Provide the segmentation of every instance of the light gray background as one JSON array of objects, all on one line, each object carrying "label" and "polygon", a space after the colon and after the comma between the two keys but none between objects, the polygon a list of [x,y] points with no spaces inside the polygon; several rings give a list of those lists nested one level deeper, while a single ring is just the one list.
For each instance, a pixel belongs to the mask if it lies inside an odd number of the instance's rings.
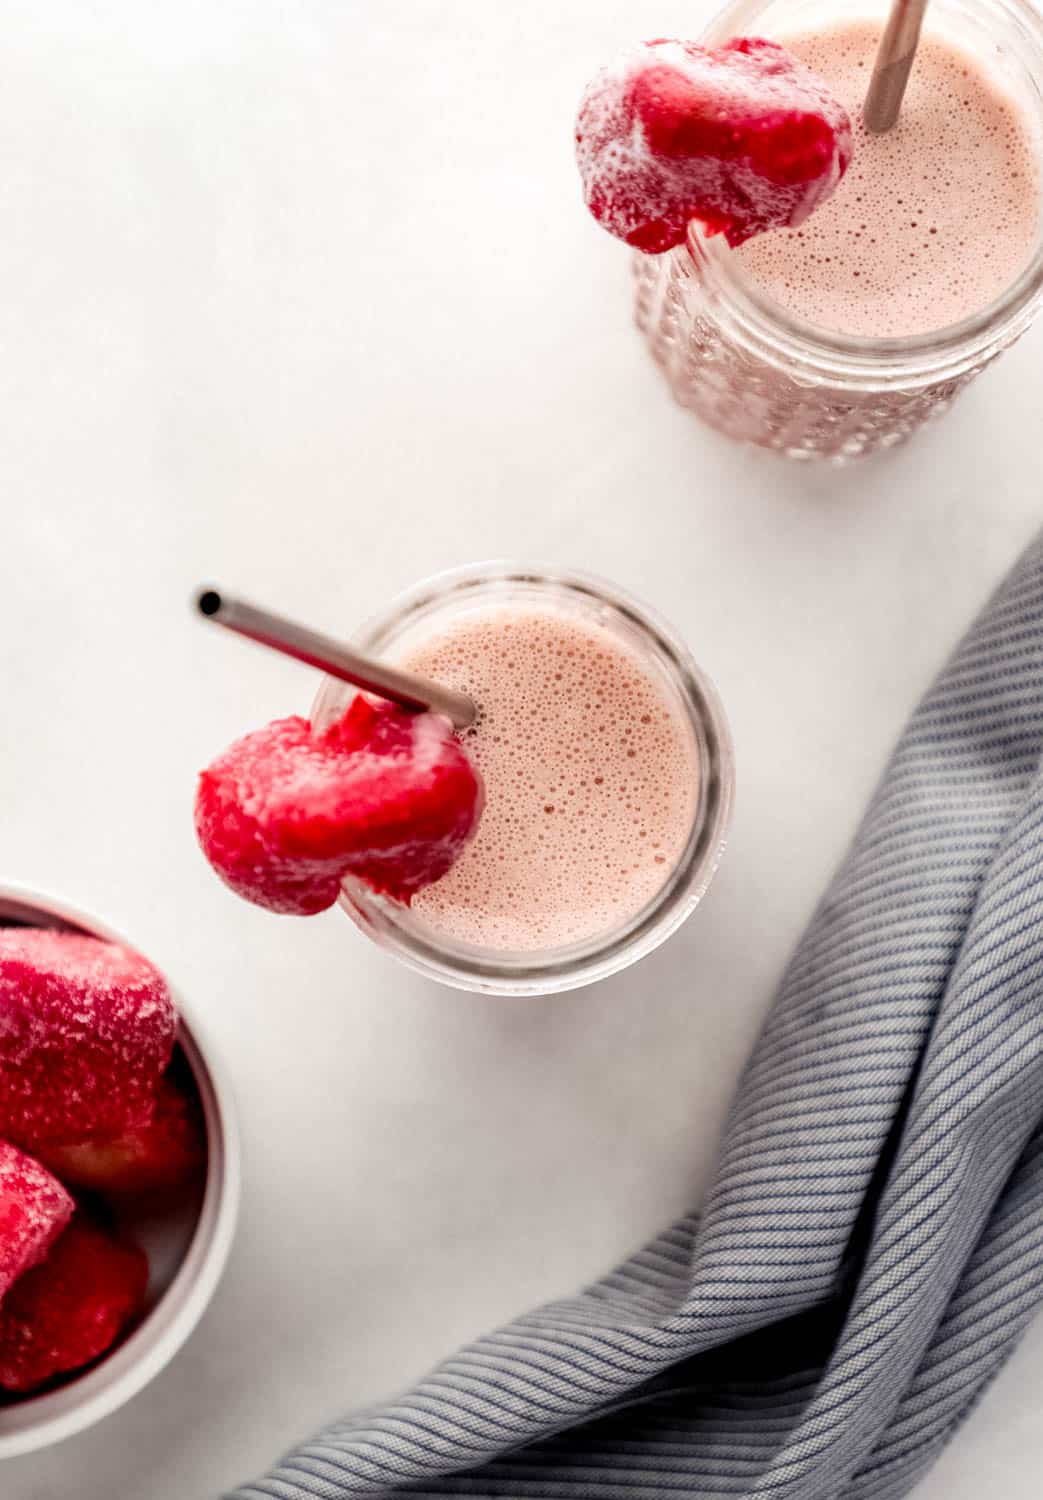
[{"label": "light gray background", "polygon": [[[223,1289],[190,1346],[152,1388],[95,1432],[2,1470],[4,1500],[203,1500],[259,1468],[324,1418],[392,1392],[466,1337],[599,1273],[700,1196],[726,1103],[781,967],[854,826],[895,734],[952,642],[1037,525],[1042,328],[1028,337],[911,448],[855,473],[799,470],[717,439],[672,405],[630,324],[627,254],[584,217],[569,153],[572,112],[583,80],[603,55],[639,34],[693,34],[704,21],[703,0],[536,0],[524,7],[479,0],[223,0],[0,0],[0,644],[5,719],[0,758],[0,875],[64,894],[132,935],[204,1014],[239,1089],[246,1156],[243,1225]],[[205,630],[186,607],[193,585],[214,578],[332,631],[349,629],[393,592],[434,569],[495,554],[585,566],[643,593],[680,626],[725,696],[737,739],[740,790],[733,842],[716,886],[684,931],[638,969],[584,993],[517,1003],[466,997],[416,980],[359,938],[343,917],[274,918],[237,901],[211,876],[194,844],[190,815],[194,772],[237,733],[310,703],[311,674]],[[1042,1322],[919,1493],[922,1500],[1037,1496]]]}]

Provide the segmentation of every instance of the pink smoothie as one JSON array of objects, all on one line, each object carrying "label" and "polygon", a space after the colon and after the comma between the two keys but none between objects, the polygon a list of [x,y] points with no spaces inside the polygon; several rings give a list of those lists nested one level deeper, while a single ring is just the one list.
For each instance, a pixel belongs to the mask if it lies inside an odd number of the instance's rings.
[{"label": "pink smoothie", "polygon": [[595,937],[635,916],[660,890],[685,848],[697,807],[699,775],[694,737],[681,709],[635,652],[598,622],[549,608],[501,606],[470,614],[402,654],[401,663],[472,695],[481,715],[465,741],[486,782],[486,807],[477,836],[448,875],[419,894],[412,907],[416,915],[451,939],[496,949],[535,952]]},{"label": "pink smoothie", "polygon": [[811,34],[784,35],[776,38],[819,73],[848,110],[855,126],[855,159],[840,187],[799,229],[764,233],[736,252],[743,267],[764,292],[802,318],[832,330],[863,337],[906,336],[938,330],[987,306],[1019,275],[1032,256],[1040,228],[1040,188],[1033,132],[1022,109],[971,55],[930,30],[929,16],[897,127],[881,135],[866,132],[860,113],[881,29],[873,23],[849,22]]}]

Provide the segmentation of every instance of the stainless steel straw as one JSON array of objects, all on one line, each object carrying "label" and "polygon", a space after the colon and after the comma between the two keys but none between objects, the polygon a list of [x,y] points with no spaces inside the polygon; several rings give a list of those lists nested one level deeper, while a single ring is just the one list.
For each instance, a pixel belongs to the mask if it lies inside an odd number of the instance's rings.
[{"label": "stainless steel straw", "polygon": [[864,119],[867,130],[876,133],[884,133],[893,127],[898,118],[919,41],[927,0],[894,0],[878,49],[864,108]]},{"label": "stainless steel straw", "polygon": [[210,587],[199,591],[195,601],[201,614],[218,625],[351,684],[363,690],[388,699],[411,711],[433,710],[448,717],[457,729],[468,728],[476,718],[477,708],[469,697],[424,678],[398,669],[364,655],[338,641]]}]

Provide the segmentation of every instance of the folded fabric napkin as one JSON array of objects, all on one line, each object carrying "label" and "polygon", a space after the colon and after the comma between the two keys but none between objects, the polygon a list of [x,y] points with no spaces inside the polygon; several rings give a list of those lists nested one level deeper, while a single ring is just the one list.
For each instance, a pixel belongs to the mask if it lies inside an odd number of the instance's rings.
[{"label": "folded fabric napkin", "polygon": [[713,1185],[700,1215],[676,1224],[598,1285],[528,1315],[456,1354],[399,1401],[337,1423],[287,1456],[270,1475],[235,1492],[235,1500],[329,1500],[408,1489],[412,1494],[639,1500],[738,1496],[793,1500],[890,1500],[909,1492],[1003,1363],[1043,1295],[1043,736],[1043,539],[1031,548],[964,641],[906,730],[852,848],[795,954],[735,1099]]}]

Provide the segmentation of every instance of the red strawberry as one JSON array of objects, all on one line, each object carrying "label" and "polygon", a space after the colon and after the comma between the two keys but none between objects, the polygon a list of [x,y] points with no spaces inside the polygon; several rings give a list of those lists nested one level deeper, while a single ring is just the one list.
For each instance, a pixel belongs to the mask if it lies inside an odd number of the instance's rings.
[{"label": "red strawberry", "polygon": [[44,1151],[47,1163],[59,1178],[70,1186],[118,1196],[171,1191],[200,1176],[206,1161],[206,1140],[202,1114],[197,1097],[168,1073],[159,1086],[154,1114],[147,1124],[132,1129],[118,1137],[49,1147]]},{"label": "red strawberry", "polygon": [[36,1389],[57,1376],[80,1369],[105,1353],[143,1308],[148,1280],[148,1262],[142,1250],[114,1239],[78,1216],[55,1244],[44,1262],[21,1277],[0,1306],[0,1386],[22,1394]]},{"label": "red strawberry", "polygon": [[300,716],[280,720],[235,742],[200,775],[195,808],[196,831],[206,856],[223,881],[244,898],[278,912],[308,915],[333,905],[344,877],[351,874],[406,904],[418,890],[445,875],[477,827],[484,799],[482,783],[446,719],[432,713],[414,714],[359,695],[341,719],[319,734]]},{"label": "red strawberry", "polygon": [[738,38],[713,51],[691,42],[660,40],[641,44],[594,78],[581,99],[576,128],[577,157],[589,210],[608,231],[641,250],[656,254],[684,242],[689,222],[698,219],[709,234],[722,233],[732,247],[769,228],[798,225],[836,188],[852,157],[850,118],[820,77],[776,43],[758,38]]},{"label": "red strawberry", "polygon": [[0,1303],[11,1287],[22,1274],[43,1260],[54,1241],[66,1226],[73,1213],[73,1199],[44,1167],[11,1145],[0,1142]]},{"label": "red strawberry", "polygon": [[0,1136],[32,1152],[52,1143],[113,1134],[146,1124],[153,1111],[155,1090],[171,1056],[178,1017],[163,976],[141,956],[124,947],[82,934],[44,929],[0,929]]}]

